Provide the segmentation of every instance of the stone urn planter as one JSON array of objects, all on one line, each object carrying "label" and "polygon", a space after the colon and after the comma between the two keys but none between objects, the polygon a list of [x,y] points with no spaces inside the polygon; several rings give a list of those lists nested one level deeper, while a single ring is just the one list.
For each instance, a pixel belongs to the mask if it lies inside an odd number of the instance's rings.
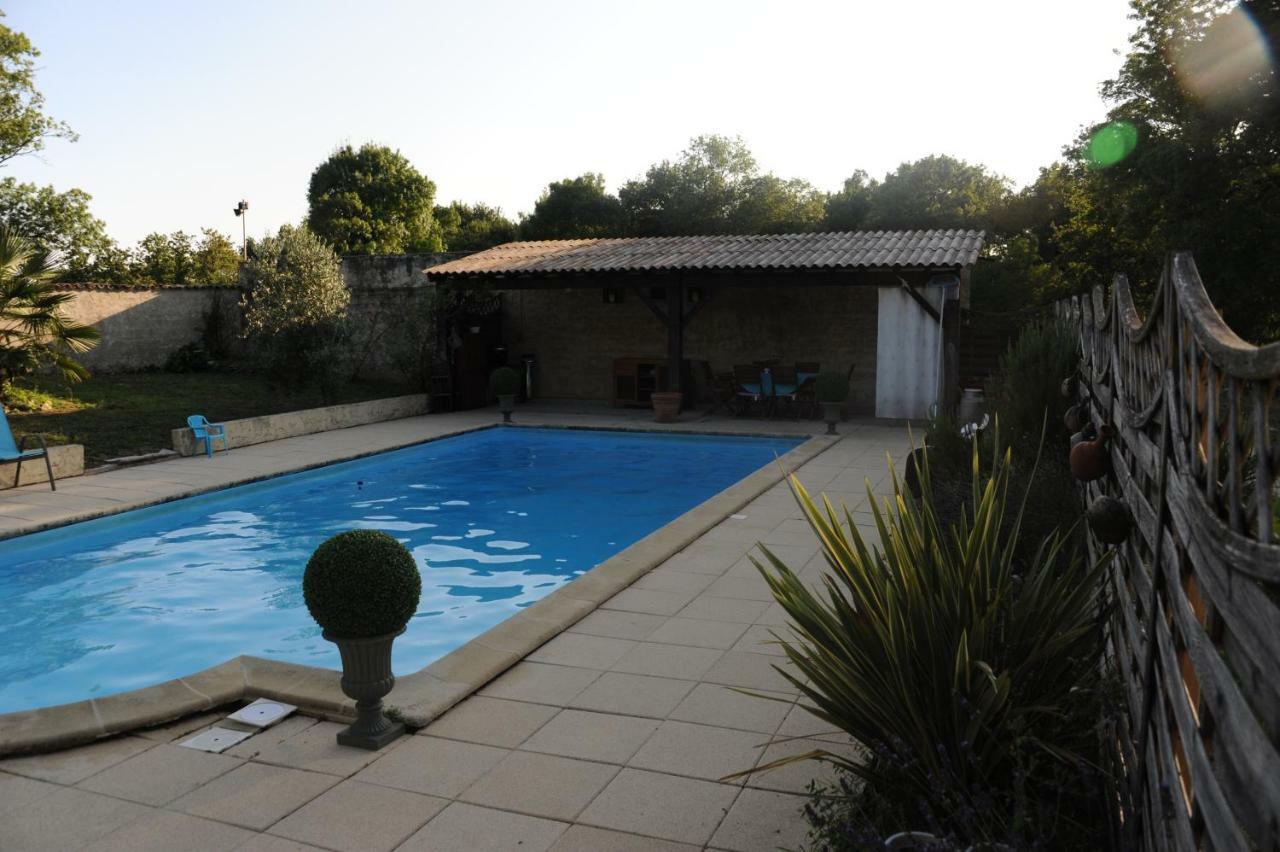
[{"label": "stone urn planter", "polygon": [[513,368],[503,366],[494,370],[490,377],[490,390],[498,398],[499,410],[503,416],[503,422],[511,423],[511,415],[514,410],[516,396],[519,389],[519,376]]},{"label": "stone urn planter", "polygon": [[322,637],[338,646],[343,668],[340,684],[344,694],[356,701],[356,722],[336,736],[339,744],[374,750],[382,748],[405,732],[404,725],[388,718],[383,709],[383,699],[396,683],[391,667],[391,647],[417,609],[421,591],[421,579],[414,559],[405,547],[386,533],[370,530],[357,530],[342,533],[321,544],[308,562],[303,580],[304,599],[311,615],[323,629]]},{"label": "stone urn planter", "polygon": [[845,375],[833,372],[824,372],[819,374],[815,382],[815,395],[822,408],[824,420],[827,425],[826,435],[837,435],[836,425],[841,418],[844,405],[848,395],[848,381]]},{"label": "stone urn planter", "polygon": [[662,423],[670,423],[678,421],[682,400],[682,392],[655,392],[651,394],[651,401],[655,416],[655,421]]}]

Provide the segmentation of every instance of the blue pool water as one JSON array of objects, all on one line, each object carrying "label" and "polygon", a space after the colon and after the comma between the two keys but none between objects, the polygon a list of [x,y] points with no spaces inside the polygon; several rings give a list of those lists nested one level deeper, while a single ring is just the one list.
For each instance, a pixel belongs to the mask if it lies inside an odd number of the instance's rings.
[{"label": "blue pool water", "polygon": [[153,685],[246,654],[332,668],[340,664],[335,647],[322,639],[303,602],[300,582],[309,553],[328,536],[354,527],[386,530],[409,546],[423,575],[423,593],[417,614],[395,646],[394,667],[401,674],[420,669],[797,445],[797,440],[499,427],[0,542],[0,713],[62,703]]}]

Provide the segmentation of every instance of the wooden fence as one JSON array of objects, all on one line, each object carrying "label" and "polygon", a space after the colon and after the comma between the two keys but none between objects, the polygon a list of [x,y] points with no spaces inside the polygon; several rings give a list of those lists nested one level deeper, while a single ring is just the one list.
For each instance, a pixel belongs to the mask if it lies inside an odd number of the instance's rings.
[{"label": "wooden fence", "polygon": [[1135,531],[1116,559],[1108,587],[1116,609],[1108,638],[1129,702],[1115,739],[1130,795],[1124,818],[1125,846],[1148,849],[1276,850],[1280,848],[1280,502],[1276,477],[1280,466],[1280,342],[1257,348],[1240,339],[1220,318],[1204,289],[1190,253],[1174,253],[1167,262],[1147,319],[1141,319],[1124,276],[1116,276],[1109,305],[1102,291],[1059,304],[1059,314],[1078,326],[1082,347],[1081,393],[1096,424],[1111,423],[1118,432],[1111,445],[1112,475],[1090,486],[1089,500],[1105,492],[1125,500],[1136,520]]}]

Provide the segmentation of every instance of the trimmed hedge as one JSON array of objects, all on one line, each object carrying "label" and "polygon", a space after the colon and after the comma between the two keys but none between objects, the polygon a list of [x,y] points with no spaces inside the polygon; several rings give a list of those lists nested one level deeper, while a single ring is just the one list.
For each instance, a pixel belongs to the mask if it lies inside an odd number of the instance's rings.
[{"label": "trimmed hedge", "polygon": [[341,638],[363,638],[399,632],[416,611],[421,592],[421,578],[412,555],[401,543],[386,533],[372,530],[355,530],[338,534],[320,545],[309,560],[303,577],[303,589],[306,606],[314,619],[328,633]]}]

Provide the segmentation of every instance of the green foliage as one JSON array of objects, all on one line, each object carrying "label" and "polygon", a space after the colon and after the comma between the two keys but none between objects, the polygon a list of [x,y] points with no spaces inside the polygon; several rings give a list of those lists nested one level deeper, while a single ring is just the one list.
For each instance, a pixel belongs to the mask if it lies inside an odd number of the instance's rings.
[{"label": "green foliage", "polygon": [[166,372],[180,374],[202,372],[212,369],[213,363],[210,354],[202,341],[194,341],[180,347],[168,356],[163,367]]},{"label": "green foliage", "polygon": [[119,265],[115,243],[106,233],[105,223],[92,215],[89,209],[90,195],[82,190],[73,189],[60,193],[50,187],[18,182],[12,178],[4,178],[0,183],[0,221],[8,222],[14,231],[59,260],[65,280],[117,282],[113,268]]},{"label": "green foliage", "polygon": [[308,561],[303,578],[304,599],[309,611],[318,624],[331,635],[343,638],[363,638],[395,633],[403,629],[415,612],[421,593],[421,578],[413,557],[403,544],[384,532],[371,530],[354,530],[338,534],[320,545]]},{"label": "green foliage", "polygon": [[604,178],[601,174],[586,173],[578,177],[552,182],[536,202],[533,212],[522,219],[519,229],[521,239],[533,240],[614,237],[625,235],[625,216],[619,199],[606,191]]},{"label": "green foliage", "polygon": [[403,155],[386,146],[366,144],[355,150],[349,144],[339,148],[312,173],[308,191],[308,226],[340,254],[394,254],[406,252],[432,252],[444,250],[443,240],[433,216],[435,184],[417,171]]},{"label": "green foliage", "polygon": [[74,141],[77,137],[66,124],[45,115],[43,111],[44,97],[35,87],[35,59],[41,55],[25,35],[0,23],[0,165],[18,156],[34,153],[43,149],[45,140],[51,138],[65,138]]},{"label": "green foliage", "polygon": [[826,371],[819,374],[815,381],[815,394],[818,402],[841,403],[846,401],[848,394],[848,383],[847,376],[843,373]]},{"label": "green foliage", "polygon": [[96,328],[71,321],[64,312],[64,307],[73,297],[72,293],[55,291],[52,286],[59,273],[47,253],[4,225],[0,225],[0,398],[4,397],[14,379],[48,367],[56,370],[68,382],[79,381],[88,375],[87,371],[72,355],[91,349],[100,338]]},{"label": "green foliage", "polygon": [[1002,430],[1012,438],[1015,447],[1035,446],[1047,424],[1047,435],[1054,438],[1049,446],[1066,447],[1066,436],[1063,429],[1063,416],[1071,402],[1060,394],[1062,380],[1077,373],[1080,354],[1076,335],[1070,327],[1056,319],[1026,324],[1001,357],[997,370],[988,383],[985,396],[999,416]]},{"label": "green foliage", "polygon": [[943,155],[934,155],[901,165],[873,189],[871,206],[866,219],[866,227],[877,229],[963,228],[991,229],[1000,209],[1006,204],[1010,194],[1009,180],[991,173],[984,167]]},{"label": "green foliage", "polygon": [[510,367],[504,366],[494,370],[490,376],[489,386],[492,393],[497,396],[513,395],[519,392],[520,378],[516,371]]},{"label": "green foliage", "polygon": [[816,230],[821,226],[824,213],[824,196],[804,180],[785,180],[761,171],[743,139],[712,135],[695,137],[678,160],[651,165],[644,178],[627,182],[618,194],[627,218],[630,232],[639,235],[664,235],[782,233]]},{"label": "green foliage", "polygon": [[204,228],[199,242],[181,230],[168,235],[153,232],[142,239],[129,260],[129,282],[160,286],[184,286],[235,285],[238,279],[240,260],[240,253],[228,237],[216,230]]},{"label": "green foliage", "polygon": [[470,204],[455,201],[446,206],[434,207],[434,216],[439,228],[445,248],[449,251],[480,251],[515,239],[516,224],[503,215],[500,208],[491,207],[482,203]]},{"label": "green foliage", "polygon": [[959,842],[996,841],[1021,845],[1050,839],[1066,848],[1097,840],[1095,820],[1076,821],[1099,804],[1097,779],[1086,771],[1099,746],[1094,724],[1103,641],[1102,564],[1086,567],[1064,549],[1064,538],[1051,533],[1027,561],[1016,557],[1022,514],[1010,501],[1010,452],[996,449],[989,473],[981,475],[975,449],[970,504],[954,527],[941,523],[934,509],[928,463],[922,471],[923,500],[906,494],[894,473],[894,497],[881,505],[867,488],[880,544],[866,540],[850,511],[839,512],[825,498],[820,509],[794,476],[791,486],[831,568],[818,592],[766,549],[769,566],[756,563],[790,620],[793,638],[779,637],[792,669],[778,669],[802,694],[805,708],[870,750],[865,760],[819,750],[802,757],[825,760],[860,780],[878,830],[894,831],[910,828],[934,831]]},{"label": "green foliage", "polygon": [[824,224],[826,229],[832,231],[854,231],[862,229],[872,209],[874,195],[879,183],[862,170],[858,170],[844,182],[842,189],[827,196],[825,204],[825,213]]},{"label": "green foliage", "polygon": [[350,295],[341,275],[339,260],[332,250],[306,228],[285,225],[276,236],[254,241],[245,270],[246,292],[242,299],[245,333],[255,358],[274,378],[291,386],[317,382],[326,398],[345,372],[349,355],[346,313]]}]

